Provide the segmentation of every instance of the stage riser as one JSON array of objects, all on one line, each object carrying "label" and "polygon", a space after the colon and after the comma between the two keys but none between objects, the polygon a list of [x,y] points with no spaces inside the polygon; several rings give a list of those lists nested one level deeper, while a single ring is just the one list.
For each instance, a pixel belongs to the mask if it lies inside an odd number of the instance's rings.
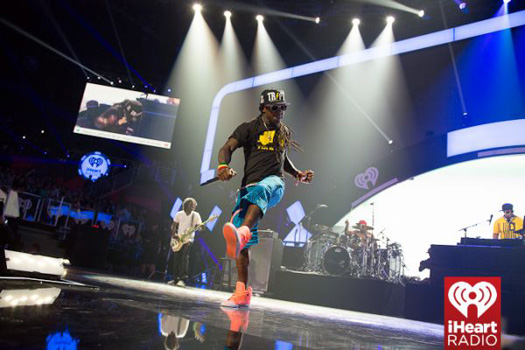
[{"label": "stage riser", "polygon": [[402,317],[404,308],[404,289],[403,285],[381,281],[332,276],[325,276],[286,271],[277,271],[275,281],[272,287],[272,297],[284,300],[343,309],[383,315]]}]

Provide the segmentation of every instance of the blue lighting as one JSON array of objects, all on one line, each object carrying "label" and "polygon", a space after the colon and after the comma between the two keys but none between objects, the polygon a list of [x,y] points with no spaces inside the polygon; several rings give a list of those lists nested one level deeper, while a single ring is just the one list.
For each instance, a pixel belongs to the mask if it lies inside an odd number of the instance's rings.
[{"label": "blue lighting", "polygon": [[177,197],[177,198],[174,203],[170,213],[170,217],[171,215],[172,219],[175,219],[175,216],[178,211],[180,211],[180,209],[182,205],[182,201],[180,197]]},{"label": "blue lighting", "polygon": [[278,340],[276,340],[275,345],[275,350],[292,350],[293,348],[293,344],[291,343]]},{"label": "blue lighting", "polygon": [[46,347],[47,350],[76,350],[78,345],[79,341],[78,339],[72,338],[67,328],[64,332],[58,332],[50,334],[46,339],[47,346]]},{"label": "blue lighting", "polygon": [[162,336],[162,319],[163,315],[162,313],[158,313],[158,318],[157,316],[158,324],[158,331],[160,336]]},{"label": "blue lighting", "polygon": [[524,145],[525,141],[523,137],[525,133],[525,119],[486,124],[454,131],[447,134],[447,156],[450,157],[463,154],[482,150],[520,145]]},{"label": "blue lighting", "polygon": [[[492,18],[462,26],[432,33],[392,43],[388,50],[371,48],[341,56],[315,61],[305,64],[245,79],[227,84],[220,89],[213,100],[200,170],[201,176],[200,182],[203,183],[215,176],[215,169],[210,167],[212,158],[214,154],[213,148],[218,122],[220,108],[223,100],[226,95],[266,84],[274,83],[285,80],[338,68],[387,56],[410,52],[445,44],[525,25],[525,10],[507,15]],[[469,10],[465,3],[463,11]]]},{"label": "blue lighting", "polygon": [[109,167],[112,165],[108,157],[100,152],[93,152],[85,155],[81,158],[78,169],[79,174],[86,179],[95,182],[100,178],[109,174]]},{"label": "blue lighting", "polygon": [[[210,214],[210,216],[217,215],[220,217],[221,213],[222,215],[222,211],[219,206],[215,206],[212,210]],[[208,231],[212,232],[218,220],[212,220],[206,224],[206,227],[210,230]]]}]

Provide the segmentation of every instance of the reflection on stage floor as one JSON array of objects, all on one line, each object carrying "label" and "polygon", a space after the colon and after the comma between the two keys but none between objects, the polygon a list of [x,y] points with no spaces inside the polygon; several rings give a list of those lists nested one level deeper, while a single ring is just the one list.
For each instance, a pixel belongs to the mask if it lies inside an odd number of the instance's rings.
[{"label": "reflection on stage floor", "polygon": [[443,349],[443,326],[394,318],[288,302],[254,296],[250,310],[223,310],[218,306],[229,294],[221,292],[191,287],[181,287],[83,272],[69,273],[67,278],[87,284],[91,287],[23,280],[18,279],[0,280],[0,323],[2,331],[0,349],[238,349]]}]

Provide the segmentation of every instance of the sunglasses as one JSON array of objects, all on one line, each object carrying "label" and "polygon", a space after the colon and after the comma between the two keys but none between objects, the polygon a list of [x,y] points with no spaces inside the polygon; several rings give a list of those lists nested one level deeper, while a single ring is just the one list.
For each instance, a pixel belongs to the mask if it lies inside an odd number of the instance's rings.
[{"label": "sunglasses", "polygon": [[286,105],[276,104],[275,105],[267,106],[267,108],[271,109],[269,110],[273,112],[282,111],[286,111],[288,106]]}]

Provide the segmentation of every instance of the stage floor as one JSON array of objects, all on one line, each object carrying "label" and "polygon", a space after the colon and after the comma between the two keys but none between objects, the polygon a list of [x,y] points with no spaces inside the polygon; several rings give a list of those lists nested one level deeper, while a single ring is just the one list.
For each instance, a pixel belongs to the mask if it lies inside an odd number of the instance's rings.
[{"label": "stage floor", "polygon": [[[189,287],[181,287],[84,272],[68,272],[68,279],[89,284],[98,288],[84,287],[15,279],[0,279],[0,326],[2,330],[0,349],[207,349],[429,349],[443,349],[443,326],[382,316],[289,302],[254,296],[249,311],[224,312],[219,306],[220,302],[228,297],[229,293]],[[26,304],[45,304],[32,306]]]}]

